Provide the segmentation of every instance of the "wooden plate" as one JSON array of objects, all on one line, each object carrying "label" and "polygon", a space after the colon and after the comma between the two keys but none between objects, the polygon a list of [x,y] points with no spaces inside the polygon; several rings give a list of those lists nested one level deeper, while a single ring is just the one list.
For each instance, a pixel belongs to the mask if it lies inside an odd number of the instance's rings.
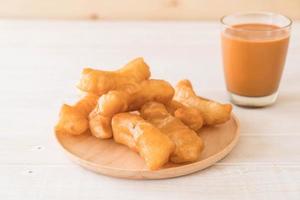
[{"label": "wooden plate", "polygon": [[239,123],[236,117],[232,116],[231,120],[224,124],[214,127],[204,128],[199,131],[199,135],[203,138],[205,144],[205,148],[197,162],[185,164],[176,164],[168,163],[161,170],[151,171],[147,169],[143,160],[139,155],[125,146],[115,143],[112,139],[106,140],[101,140],[94,137],[89,133],[78,136],[73,136],[62,133],[56,133],[56,137],[59,143],[71,158],[75,162],[84,167],[95,172],[114,177],[133,179],[159,179],[175,177],[189,174],[206,168],[212,165],[227,155],[237,143],[239,136]]}]

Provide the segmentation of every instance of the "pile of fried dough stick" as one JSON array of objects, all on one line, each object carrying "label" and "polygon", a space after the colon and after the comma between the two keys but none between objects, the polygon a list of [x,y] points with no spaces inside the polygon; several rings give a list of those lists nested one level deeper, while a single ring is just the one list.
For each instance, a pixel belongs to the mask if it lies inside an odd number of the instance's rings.
[{"label": "pile of fried dough stick", "polygon": [[83,69],[81,78],[77,87],[87,94],[75,104],[71,106],[64,104],[61,108],[59,116],[59,120],[55,128],[56,132],[62,132],[66,134],[79,135],[89,131],[96,137],[100,139],[108,139],[113,138],[115,142],[125,145],[140,155],[144,159],[147,166],[150,170],[156,170],[160,168],[169,161],[176,163],[185,163],[197,161],[204,147],[203,141],[196,132],[204,126],[212,126],[223,123],[229,120],[231,116],[232,106],[229,104],[222,104],[197,96],[189,80],[180,80],[174,89],[166,80],[150,79],[151,74],[148,65],[144,62],[143,58],[136,58],[117,71],[105,71],[88,68]]}]

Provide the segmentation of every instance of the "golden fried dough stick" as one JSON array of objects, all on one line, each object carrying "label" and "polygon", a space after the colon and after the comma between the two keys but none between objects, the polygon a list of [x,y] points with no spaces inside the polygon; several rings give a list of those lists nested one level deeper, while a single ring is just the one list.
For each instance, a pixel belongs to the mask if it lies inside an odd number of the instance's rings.
[{"label": "golden fried dough stick", "polygon": [[196,132],[192,130],[188,127],[180,120],[169,113],[164,105],[160,103],[156,102],[147,102],[142,108],[140,112],[142,117],[151,123],[158,128],[161,132],[165,134],[174,142],[176,147],[174,152],[171,155],[170,160],[175,163],[179,163],[190,162],[196,161],[199,157],[203,149],[204,144],[201,138],[197,134]]},{"label": "golden fried dough stick", "polygon": [[108,91],[117,89],[133,82],[140,82],[149,78],[150,77],[150,73],[148,65],[144,62],[143,58],[136,58],[127,64],[122,68],[118,70],[114,71],[107,71],[97,70],[89,68],[85,68],[82,72],[82,76],[78,85],[77,86],[80,90],[96,94],[100,96],[108,92]]},{"label": "golden fried dough stick", "polygon": [[166,107],[169,113],[170,113],[174,116],[179,119],[186,125],[190,128],[196,131],[200,129],[203,126],[204,120],[201,113],[198,109],[184,106],[184,105],[176,101],[172,100]]},{"label": "golden fried dough stick", "polygon": [[90,122],[90,129],[93,135],[99,138],[105,139],[112,137],[112,133],[109,127],[111,117],[115,114],[127,111],[131,111],[140,109],[143,104],[149,101],[157,101],[166,104],[170,102],[174,94],[174,90],[172,86],[167,82],[162,80],[146,80],[138,84],[132,84],[125,87],[119,90],[113,90],[103,95],[99,98],[98,103],[93,114],[89,116]]},{"label": "golden fried dough stick", "polygon": [[73,106],[68,105],[64,104],[61,108],[59,116],[59,120],[55,128],[56,131],[62,132],[74,135],[78,135],[83,133],[87,130],[89,126],[88,117],[89,113],[94,109],[97,103],[98,98],[99,97],[93,94],[88,94],[80,100]]},{"label": "golden fried dough stick", "polygon": [[97,113],[100,113],[105,116],[111,116],[117,113],[128,111],[136,110],[140,109],[142,105],[149,101],[157,101],[166,104],[170,102],[174,94],[174,89],[167,81],[161,80],[149,79],[151,80],[146,80],[138,84],[132,84],[125,87],[119,90],[115,90],[111,91],[104,95],[99,98],[97,109]]},{"label": "golden fried dough stick", "polygon": [[112,126],[114,138],[116,142],[127,146],[133,150],[138,152],[145,161],[147,166],[151,170],[156,170],[162,167],[166,163],[168,162],[170,154],[173,152],[175,147],[173,142],[166,135],[162,133],[155,127],[151,124],[147,122],[138,115],[129,113],[119,113],[112,118]]},{"label": "golden fried dough stick", "polygon": [[175,100],[179,102],[188,107],[190,107],[198,109],[201,113],[204,119],[204,124],[207,125],[215,125],[223,123],[229,120],[231,116],[232,106],[231,104],[221,104],[217,102],[210,100],[206,99],[196,95],[189,80],[181,80],[177,85],[175,89],[174,101]]},{"label": "golden fried dough stick", "polygon": [[98,138],[107,139],[111,138],[113,134],[112,135],[111,122],[111,118],[113,117],[102,116],[104,115],[97,114],[95,110],[94,110],[90,113],[89,118],[89,124],[90,130],[93,135]]}]

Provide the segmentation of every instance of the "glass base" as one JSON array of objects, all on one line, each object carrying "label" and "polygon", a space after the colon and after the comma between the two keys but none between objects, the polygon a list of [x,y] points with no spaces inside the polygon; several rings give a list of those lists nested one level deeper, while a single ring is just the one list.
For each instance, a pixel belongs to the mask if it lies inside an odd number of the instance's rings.
[{"label": "glass base", "polygon": [[261,107],[268,106],[272,104],[276,101],[278,94],[278,92],[276,92],[268,96],[258,97],[249,97],[237,95],[230,92],[228,92],[231,102],[239,106],[252,107]]}]

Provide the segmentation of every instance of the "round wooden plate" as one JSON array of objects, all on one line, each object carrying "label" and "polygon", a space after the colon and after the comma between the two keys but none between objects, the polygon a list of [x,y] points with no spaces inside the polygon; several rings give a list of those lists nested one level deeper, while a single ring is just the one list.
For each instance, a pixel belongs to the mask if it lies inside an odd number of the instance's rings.
[{"label": "round wooden plate", "polygon": [[139,155],[125,146],[115,143],[112,139],[106,140],[97,139],[88,133],[78,136],[74,136],[67,134],[57,132],[56,137],[59,143],[71,158],[75,162],[84,167],[95,172],[114,177],[133,179],[161,179],[182,176],[204,169],[212,165],[227,155],[237,143],[239,136],[239,123],[236,117],[232,116],[230,120],[224,124],[218,126],[202,128],[199,132],[199,134],[204,141],[205,147],[198,161],[196,162],[184,164],[180,164],[167,163],[161,170],[151,171],[147,169],[143,160]]}]

